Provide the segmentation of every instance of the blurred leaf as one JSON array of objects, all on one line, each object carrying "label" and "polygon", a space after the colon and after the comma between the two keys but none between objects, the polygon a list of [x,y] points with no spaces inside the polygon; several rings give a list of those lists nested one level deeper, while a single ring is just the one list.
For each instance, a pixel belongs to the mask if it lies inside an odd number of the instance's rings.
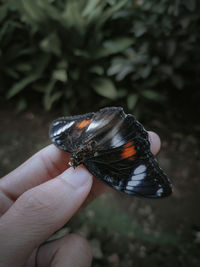
[{"label": "blurred leaf", "polygon": [[126,64],[122,70],[117,74],[116,79],[117,81],[121,81],[125,79],[125,78],[128,74],[133,72],[133,68],[134,69],[132,65],[128,65]]},{"label": "blurred leaf", "polygon": [[30,84],[33,82],[34,82],[40,78],[42,73],[44,69],[47,65],[49,60],[49,56],[43,55],[45,56],[40,57],[37,63],[38,63],[38,67],[39,68],[35,69],[35,72],[31,72],[31,74],[26,76],[21,80],[20,81],[15,83],[9,90],[7,94],[7,99],[9,99],[21,92],[24,89]]},{"label": "blurred leaf", "polygon": [[21,63],[17,64],[14,68],[18,71],[21,72],[26,73],[30,71],[31,71],[32,67],[29,63]]},{"label": "blurred leaf", "polygon": [[128,93],[126,89],[118,89],[117,92],[117,96],[118,98],[122,98],[128,95],[126,94]]},{"label": "blurred leaf", "polygon": [[117,74],[121,71],[126,64],[125,65],[125,61],[124,58],[120,57],[116,57],[118,58],[114,58],[111,63],[111,66],[108,68],[107,73],[110,76]]},{"label": "blurred leaf", "polygon": [[90,54],[87,52],[83,50],[78,49],[74,49],[74,55],[83,57],[88,58],[90,58]]},{"label": "blurred leaf", "polygon": [[184,82],[181,76],[179,75],[173,75],[172,78],[172,80],[174,84],[178,89],[182,89],[184,85]]},{"label": "blurred leaf", "polygon": [[58,92],[52,93],[53,90],[56,82],[57,81],[52,79],[49,83],[45,89],[45,93],[43,102],[44,104],[45,109],[48,110],[50,109],[53,103],[61,97],[62,93],[60,92]]},{"label": "blurred leaf", "polygon": [[94,11],[95,11],[96,8],[100,1],[101,3],[101,0],[88,0],[88,4],[87,2],[86,5],[82,13],[82,16],[88,16]]},{"label": "blurred leaf", "polygon": [[113,6],[114,5],[118,2],[115,0],[107,0],[107,4],[108,3]]},{"label": "blurred leaf", "polygon": [[135,93],[131,93],[133,94],[128,95],[127,100],[127,105],[130,110],[134,110],[133,109],[135,106],[138,100],[138,95]]},{"label": "blurred leaf", "polygon": [[160,66],[160,71],[166,75],[171,76],[173,73],[173,67],[170,65],[164,64]]},{"label": "blurred leaf", "polygon": [[14,69],[5,67],[4,69],[5,73],[9,75],[11,77],[17,79],[20,77],[19,75]]},{"label": "blurred leaf", "polygon": [[0,22],[3,21],[7,14],[8,8],[7,4],[4,4],[0,6]]},{"label": "blurred leaf", "polygon": [[167,48],[168,48],[166,52],[167,52],[168,56],[171,58],[173,56],[174,56],[176,49],[176,42],[173,40],[169,40],[169,42],[167,44]]},{"label": "blurred leaf", "polygon": [[150,100],[158,101],[162,101],[165,100],[165,96],[160,93],[155,92],[157,91],[149,90],[145,90],[140,93],[146,98]]},{"label": "blurred leaf", "polygon": [[111,6],[111,8],[107,9],[103,14],[103,16],[99,19],[98,24],[98,28],[102,26],[110,17],[112,17],[113,14],[125,6],[129,0],[120,0],[122,1],[118,1],[115,5]]},{"label": "blurred leaf", "polygon": [[125,59],[121,57],[117,57],[113,59],[112,62],[111,66],[108,68],[107,73],[108,76],[116,75],[116,80],[119,81],[123,80],[128,74],[133,72],[134,71],[134,67],[131,61]]},{"label": "blurred leaf", "polygon": [[93,85],[94,90],[100,95],[102,96],[113,100],[117,98],[117,91],[114,84],[113,83],[110,79],[104,78],[100,78],[96,79],[94,84]]},{"label": "blurred leaf", "polygon": [[193,11],[196,9],[196,0],[184,0],[182,1],[185,6],[188,10]]},{"label": "blurred leaf", "polygon": [[62,82],[66,82],[67,80],[68,79],[66,70],[62,69],[58,70],[55,70],[53,73],[52,77],[56,80],[58,80]]},{"label": "blurred leaf", "polygon": [[66,3],[65,8],[62,14],[62,17],[64,21],[64,26],[69,29],[69,28],[73,28],[77,30],[79,33],[83,34],[85,30],[86,23],[82,15],[81,14],[81,7],[79,3],[79,2],[72,0],[67,0]]},{"label": "blurred leaf", "polygon": [[134,43],[134,40],[131,38],[118,38],[120,39],[108,40],[103,43],[103,47],[99,50],[96,56],[97,58],[104,57],[117,53],[119,53],[123,51],[129,47]]},{"label": "blurred leaf", "polygon": [[143,35],[147,30],[147,28],[144,22],[139,21],[135,21],[133,25],[133,30],[134,32],[136,37],[139,37]]},{"label": "blurred leaf", "polygon": [[144,79],[145,79],[150,75],[152,68],[152,66],[148,64],[148,65],[145,66],[138,69],[138,72],[140,76]]},{"label": "blurred leaf", "polygon": [[104,74],[104,70],[103,67],[96,65],[95,65],[88,70],[92,73],[94,73],[98,75],[103,75]]},{"label": "blurred leaf", "polygon": [[38,3],[38,1],[36,0],[37,1],[25,0],[22,0],[18,2],[21,2],[21,8],[23,9],[24,13],[24,14],[29,21],[31,20],[36,21],[41,21],[41,19],[42,19],[44,15],[43,11],[39,8]]},{"label": "blurred leaf", "polygon": [[71,70],[70,74],[73,80],[79,80],[80,74],[79,70],[77,69],[73,69],[75,70]]},{"label": "blurred leaf", "polygon": [[7,20],[0,28],[0,42],[2,40],[6,33],[7,35],[9,33],[10,35],[9,28],[9,23]]},{"label": "blurred leaf", "polygon": [[42,43],[41,41],[40,46],[43,50],[44,51],[48,53],[50,53],[50,52],[58,56],[62,55],[61,54],[60,41],[56,33],[51,33],[49,36],[42,40]]},{"label": "blurred leaf", "polygon": [[[44,19],[45,20],[47,20],[48,17],[54,21],[61,23],[63,22],[62,19],[62,17],[60,13],[57,8],[53,5],[49,3],[49,0],[37,0],[38,2],[38,8],[39,8],[42,13],[43,11]],[[27,1],[27,0],[23,0],[26,1]],[[32,0],[29,0],[30,1]]]},{"label": "blurred leaf", "polygon": [[35,81],[41,76],[39,75],[34,73],[32,74],[31,74],[15,84],[8,92],[7,95],[7,99],[9,99],[16,95],[20,92],[25,88],[26,88],[26,86]]},{"label": "blurred leaf", "polygon": [[19,113],[23,111],[27,108],[27,101],[23,98],[22,98],[18,101],[16,109],[17,114],[18,113]]},{"label": "blurred leaf", "polygon": [[62,97],[63,93],[61,92],[54,92],[56,93],[52,94],[50,99],[49,100],[48,104],[46,105],[46,109],[49,110],[50,110],[54,102],[55,102]]}]

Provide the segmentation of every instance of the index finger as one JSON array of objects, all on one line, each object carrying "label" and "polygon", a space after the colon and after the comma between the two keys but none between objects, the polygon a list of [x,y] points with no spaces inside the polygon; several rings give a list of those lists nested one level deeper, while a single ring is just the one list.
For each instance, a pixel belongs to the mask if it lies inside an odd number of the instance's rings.
[{"label": "index finger", "polygon": [[29,189],[47,181],[57,176],[61,173],[68,168],[68,163],[70,155],[67,153],[60,150],[53,145],[49,145],[34,155],[24,163],[17,168],[13,171],[1,179],[0,180],[0,188],[10,199],[14,201],[23,193]]}]

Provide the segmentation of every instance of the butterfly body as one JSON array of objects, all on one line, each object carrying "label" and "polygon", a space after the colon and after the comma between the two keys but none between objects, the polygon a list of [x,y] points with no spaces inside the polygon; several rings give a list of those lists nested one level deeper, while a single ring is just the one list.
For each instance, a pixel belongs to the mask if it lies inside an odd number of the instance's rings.
[{"label": "butterfly body", "polygon": [[142,125],[131,114],[125,114],[122,108],[118,107],[107,107],[95,113],[91,113],[70,117],[60,118],[53,122],[50,129],[50,137],[53,143],[59,148],[72,154],[69,165],[75,167],[83,163],[89,171],[95,176],[113,188],[127,194],[152,198],[159,198],[167,196],[171,194],[171,183],[159,166],[156,160],[150,150],[150,143],[148,139],[148,134]]},{"label": "butterfly body", "polygon": [[95,153],[97,156],[97,152],[95,152],[94,147],[94,142],[92,141],[85,145],[81,146],[80,147],[79,149],[73,152],[69,162],[69,165],[74,168],[83,163],[86,161],[87,161],[87,159],[95,156]]}]

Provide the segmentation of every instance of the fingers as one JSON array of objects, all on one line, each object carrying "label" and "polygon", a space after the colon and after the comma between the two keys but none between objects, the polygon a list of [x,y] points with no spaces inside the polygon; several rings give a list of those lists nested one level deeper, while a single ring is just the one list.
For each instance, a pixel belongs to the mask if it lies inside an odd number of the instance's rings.
[{"label": "fingers", "polygon": [[56,178],[27,191],[20,197],[2,217],[0,221],[0,229],[1,243],[4,247],[0,249],[0,266],[22,266],[25,262],[33,250],[46,240],[49,236],[65,224],[78,209],[90,191],[92,184],[92,176],[84,169],[79,167],[75,170],[71,167]]},{"label": "fingers", "polygon": [[155,132],[149,131],[148,134],[149,134],[149,138],[151,146],[151,150],[154,155],[156,155],[160,149],[161,145],[161,142],[159,137]]},{"label": "fingers", "polygon": [[61,267],[87,267],[91,266],[92,256],[91,248],[87,240],[84,238],[78,235],[72,234],[69,235],[53,242],[48,243],[40,247],[39,252],[38,250],[36,262],[38,267],[42,266]]},{"label": "fingers", "polygon": [[98,179],[94,177],[93,180],[93,184],[89,194],[88,195],[86,199],[82,205],[81,207],[81,211],[84,208],[91,202],[99,196],[105,192],[110,189],[110,187]]},{"label": "fingers", "polygon": [[29,189],[57,176],[58,175],[68,168],[69,154],[60,150],[53,145],[49,145],[37,153],[28,160],[23,164],[13,171],[6,176],[0,179],[0,189],[10,200],[14,201],[22,194]]},{"label": "fingers", "polygon": [[[29,189],[57,176],[58,175],[68,168],[69,154],[62,151],[57,148],[53,145],[50,145],[45,148],[37,153],[23,164],[15,170],[0,180],[0,214],[3,214],[13,203],[19,196]],[[88,203],[104,192],[109,188],[97,179],[94,179],[94,183],[91,192],[89,196]],[[154,155],[159,151],[160,147],[160,139],[157,134],[153,132],[149,132],[149,137],[151,144],[151,149]]]},{"label": "fingers", "polygon": [[[83,168],[69,169],[65,171],[69,155],[61,151],[52,145],[42,150],[21,166],[0,181],[0,189],[2,189],[3,196],[0,203],[11,206],[11,200],[18,199],[2,217],[0,221],[0,228],[1,244],[5,245],[0,250],[0,266],[21,266],[26,260],[33,250],[54,232],[65,224],[68,219],[75,213],[85,199],[91,189],[92,181],[91,175]],[[87,203],[106,190],[108,187],[95,178],[95,182],[87,201]],[[160,138],[154,133],[150,132],[149,136],[151,143],[151,148],[153,153],[157,153],[160,147]],[[46,181],[53,178],[60,174],[57,178],[47,182]],[[80,184],[75,183],[78,180]]]}]

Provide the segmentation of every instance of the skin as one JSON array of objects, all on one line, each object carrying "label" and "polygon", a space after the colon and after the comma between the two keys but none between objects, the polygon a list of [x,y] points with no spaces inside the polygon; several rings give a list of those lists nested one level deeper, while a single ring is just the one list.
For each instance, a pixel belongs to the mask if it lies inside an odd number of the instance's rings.
[{"label": "skin", "polygon": [[[44,243],[54,232],[62,227],[78,210],[83,208],[90,202],[107,190],[109,188],[94,177],[82,166],[75,169],[66,167],[70,156],[53,145],[49,145],[34,155],[23,164],[0,180],[0,262],[0,266],[9,267],[13,266],[18,267],[26,266],[31,267],[35,266],[40,267],[45,266],[86,267],[91,266],[92,256],[90,245],[86,239],[76,234],[69,234],[62,238],[52,242]],[[149,131],[149,137],[151,144],[151,150],[155,154],[160,150],[160,138],[154,133]]]}]

